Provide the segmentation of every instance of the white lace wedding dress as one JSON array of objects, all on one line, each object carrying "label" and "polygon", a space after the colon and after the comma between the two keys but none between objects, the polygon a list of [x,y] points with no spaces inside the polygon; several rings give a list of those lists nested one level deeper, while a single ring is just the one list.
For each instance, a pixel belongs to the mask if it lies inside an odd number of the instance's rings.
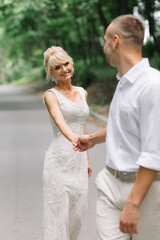
[{"label": "white lace wedding dress", "polygon": [[[86,152],[81,153],[79,152],[75,152],[72,147],[72,143],[67,139],[63,135],[55,124],[51,117],[51,122],[53,130],[53,140],[50,145],[45,157],[43,177],[44,183],[44,240],[77,240],[80,231],[82,218],[86,209],[87,202],[88,182],[87,157]],[[88,116],[89,112],[88,106],[85,99],[85,92],[83,88],[77,87],[83,101],[81,106],[78,104],[68,99],[60,92],[54,88],[49,89],[54,92],[57,97],[59,105],[65,120],[70,129],[77,135],[81,135],[84,134],[84,125]]]}]

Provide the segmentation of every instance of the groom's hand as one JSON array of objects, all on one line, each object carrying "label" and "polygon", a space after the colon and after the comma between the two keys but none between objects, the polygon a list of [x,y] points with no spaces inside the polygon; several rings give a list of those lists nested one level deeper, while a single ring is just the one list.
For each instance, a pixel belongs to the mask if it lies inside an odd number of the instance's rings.
[{"label": "groom's hand", "polygon": [[94,145],[91,139],[90,140],[90,135],[81,135],[83,136],[79,136],[77,142],[77,144],[73,145],[73,149],[76,151],[84,152],[85,151],[93,147]]}]

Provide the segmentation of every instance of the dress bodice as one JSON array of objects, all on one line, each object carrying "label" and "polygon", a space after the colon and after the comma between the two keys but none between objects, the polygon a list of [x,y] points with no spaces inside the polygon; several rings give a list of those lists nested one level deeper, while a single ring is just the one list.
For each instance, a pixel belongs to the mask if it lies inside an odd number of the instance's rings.
[{"label": "dress bodice", "polygon": [[[85,92],[83,88],[81,87],[76,87],[79,92],[82,99],[82,103],[81,105],[77,103],[70,100],[64,96],[61,92],[54,88],[49,89],[49,91],[51,91],[56,95],[59,105],[60,109],[67,124],[70,129],[77,135],[82,135],[84,132],[84,125],[89,114],[89,110],[88,106],[86,102],[85,96]],[[54,138],[57,138],[61,133],[51,116],[50,117],[50,118],[53,130]]]}]

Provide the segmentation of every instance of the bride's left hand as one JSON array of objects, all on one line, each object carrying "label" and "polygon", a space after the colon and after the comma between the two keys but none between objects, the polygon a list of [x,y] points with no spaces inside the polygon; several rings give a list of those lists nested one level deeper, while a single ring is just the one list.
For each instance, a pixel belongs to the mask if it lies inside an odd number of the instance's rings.
[{"label": "bride's left hand", "polygon": [[92,172],[92,168],[89,162],[88,163],[88,178],[91,176]]}]

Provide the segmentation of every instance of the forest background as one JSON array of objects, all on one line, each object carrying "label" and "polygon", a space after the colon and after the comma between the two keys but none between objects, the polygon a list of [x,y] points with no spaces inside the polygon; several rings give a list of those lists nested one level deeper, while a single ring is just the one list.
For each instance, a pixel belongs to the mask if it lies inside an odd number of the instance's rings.
[{"label": "forest background", "polygon": [[149,34],[145,41],[143,49],[143,57],[148,57],[152,66],[160,70],[160,0],[89,0],[85,1],[79,0],[0,0],[0,84],[14,83],[20,85],[28,85],[37,91],[46,89],[53,84],[50,79],[48,82],[45,78],[45,73],[43,65],[43,52],[49,47],[53,45],[60,46],[64,48],[74,60],[74,67],[75,71],[73,79],[73,83],[77,85],[82,86],[88,90],[89,94],[89,102],[92,107],[101,106],[109,104],[117,83],[116,78],[116,70],[107,65],[105,56],[103,52],[104,42],[104,37],[105,29],[114,18],[122,14],[134,14],[139,17],[145,22],[146,28]]}]

